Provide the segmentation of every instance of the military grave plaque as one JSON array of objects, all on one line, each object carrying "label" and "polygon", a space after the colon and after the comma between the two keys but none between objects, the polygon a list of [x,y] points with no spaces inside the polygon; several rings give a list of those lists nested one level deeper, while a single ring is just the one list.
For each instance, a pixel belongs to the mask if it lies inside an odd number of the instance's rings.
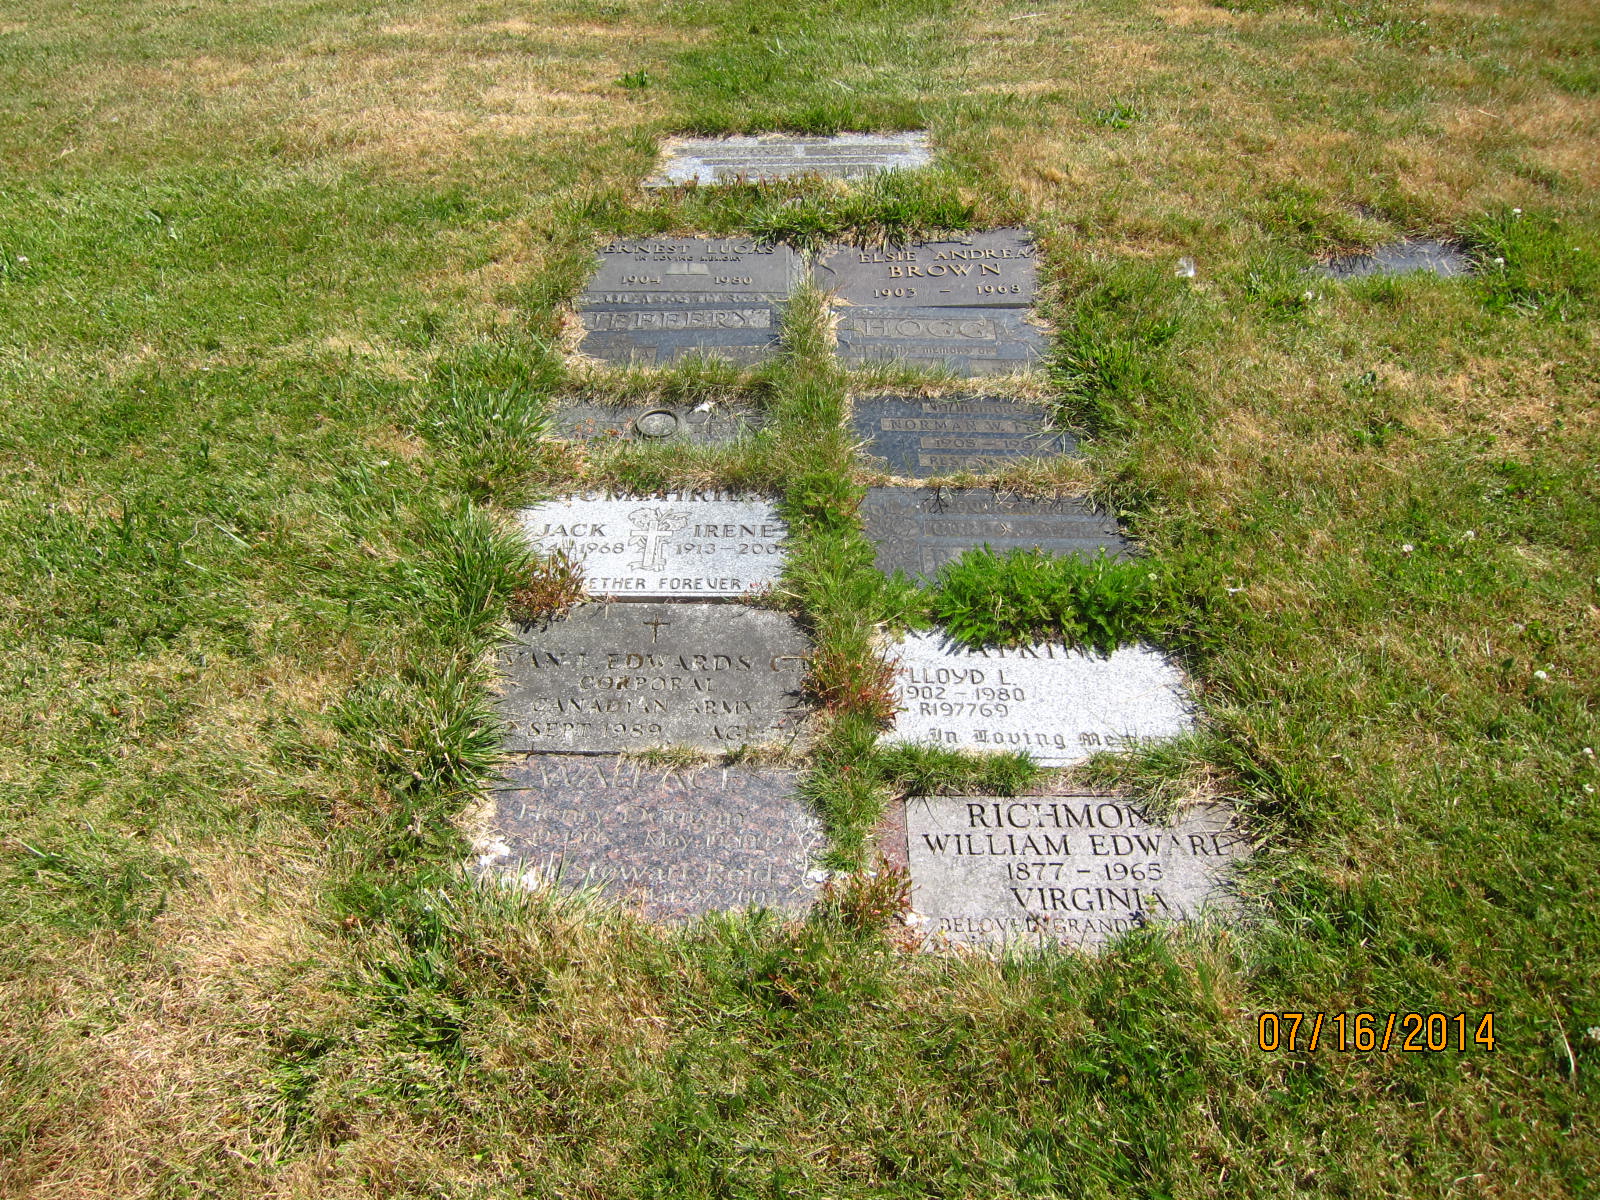
[{"label": "military grave plaque", "polygon": [[780,326],[779,309],[803,274],[801,259],[788,247],[763,245],[751,239],[707,238],[663,238],[612,242],[600,253],[597,271],[579,300],[579,315],[584,331],[580,352],[602,360],[625,365],[667,364],[693,352],[714,355],[740,363],[756,362],[777,347]]},{"label": "military grave plaque", "polygon": [[912,905],[931,944],[1058,941],[1090,948],[1147,922],[1193,919],[1231,907],[1225,888],[1229,866],[1249,849],[1230,808],[1219,805],[1194,805],[1169,825],[1151,824],[1139,807],[1119,797],[1102,794],[1067,793],[1005,797],[910,797],[904,805]]},{"label": "military grave plaque", "polygon": [[909,396],[879,396],[856,399],[853,406],[853,427],[866,444],[864,452],[884,461],[891,474],[912,478],[999,469],[1018,459],[1068,453],[1077,443],[1067,435],[1047,428],[1049,415],[1044,405],[987,396],[932,398]]},{"label": "military grave plaque", "polygon": [[583,568],[585,589],[592,595],[629,599],[741,597],[771,587],[782,573],[786,529],[771,502],[710,491],[670,493],[656,498],[591,494],[557,499],[523,510],[519,515],[524,530],[541,550],[563,550]]},{"label": "military grave plaque", "polygon": [[948,642],[939,632],[909,634],[893,653],[898,711],[888,742],[927,744],[967,751],[1026,751],[1044,765],[1071,765],[1099,751],[1124,749],[1186,732],[1193,724],[1181,674],[1167,658],[1148,646],[1129,646],[1104,654],[1047,643],[1011,649],[974,649]]},{"label": "military grave plaque", "polygon": [[943,565],[984,544],[996,551],[1030,549],[1092,557],[1103,550],[1110,556],[1125,556],[1131,548],[1111,518],[1072,498],[1037,500],[999,494],[989,489],[955,489],[869,488],[862,509],[865,534],[876,548],[875,565],[886,574],[899,570],[914,578],[931,579]]},{"label": "military grave plaque", "polygon": [[586,604],[549,623],[521,625],[499,654],[499,709],[507,724],[506,748],[512,752],[616,753],[676,744],[717,751],[796,739],[805,713],[799,696],[809,646],[795,622],[784,614],[741,606],[680,604]]},{"label": "military grave plaque", "polygon": [[1014,229],[964,235],[950,240],[910,242],[900,247],[883,245],[868,248],[838,247],[825,254],[818,271],[818,285],[848,304],[900,308],[956,307],[961,308],[1000,307],[1027,308],[1035,302],[1037,290],[1036,250],[1029,233]]},{"label": "military grave plaque", "polygon": [[519,760],[506,771],[506,785],[493,793],[494,812],[474,845],[476,873],[527,886],[598,887],[613,898],[638,906],[650,919],[678,922],[709,912],[759,907],[798,912],[808,906],[817,885],[811,857],[824,847],[821,826],[796,797],[797,771],[733,767],[655,767],[611,757],[574,758],[539,755]]},{"label": "military grave plaque", "polygon": [[1472,265],[1470,258],[1458,247],[1445,242],[1426,240],[1401,242],[1379,247],[1368,253],[1349,255],[1328,261],[1320,267],[1323,274],[1340,279],[1347,279],[1378,275],[1399,275],[1423,272],[1446,278],[1470,274]]},{"label": "military grave plaque", "polygon": [[569,439],[587,441],[620,441],[641,444],[685,443],[699,445],[726,443],[761,427],[762,417],[755,409],[717,404],[705,404],[696,406],[650,403],[617,406],[579,403],[560,407],[552,417],[556,433]]},{"label": "military grave plaque", "polygon": [[855,178],[889,171],[924,168],[932,159],[925,133],[843,134],[830,137],[775,135],[670,139],[664,146],[664,158],[657,173],[643,183],[648,188],[763,182],[798,177]]},{"label": "military grave plaque", "polygon": [[1038,366],[1045,350],[1044,334],[1027,320],[1023,309],[1007,308],[894,307],[875,305],[842,307],[838,312],[837,337],[839,359],[847,365],[890,364],[944,369],[964,378],[1029,371]]}]

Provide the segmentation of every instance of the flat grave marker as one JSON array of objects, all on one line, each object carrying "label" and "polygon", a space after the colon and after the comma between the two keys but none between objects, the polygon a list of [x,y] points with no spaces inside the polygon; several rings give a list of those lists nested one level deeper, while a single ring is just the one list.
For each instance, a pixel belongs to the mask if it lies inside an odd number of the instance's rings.
[{"label": "flat grave marker", "polygon": [[1445,278],[1471,274],[1472,264],[1468,255],[1456,245],[1434,240],[1407,240],[1375,248],[1372,252],[1338,257],[1321,265],[1321,274],[1338,279],[1348,279],[1379,275],[1391,276],[1424,272]]},{"label": "flat grave marker", "polygon": [[674,492],[657,498],[591,494],[555,499],[520,511],[521,528],[541,550],[563,550],[583,567],[585,589],[592,595],[642,600],[668,598],[739,598],[773,586],[783,572],[785,527],[771,502],[720,492]]},{"label": "flat grave marker", "polygon": [[910,797],[905,803],[904,819],[913,911],[921,916],[929,945],[1061,942],[1091,948],[1147,922],[1192,919],[1232,907],[1224,887],[1230,866],[1249,850],[1231,809],[1221,805],[1192,806],[1169,825],[1152,824],[1138,806],[1115,795],[1064,791],[1055,795]]},{"label": "flat grave marker", "polygon": [[674,604],[585,604],[548,623],[519,626],[499,654],[499,710],[507,725],[506,750],[515,753],[540,752],[603,754],[673,745],[725,752],[749,745],[794,741],[806,715],[799,693],[810,647],[796,623],[784,614],[741,606],[678,603]]},{"label": "flat grave marker", "polygon": [[1131,548],[1112,518],[1070,498],[1037,500],[998,494],[990,489],[951,490],[885,487],[868,489],[862,508],[865,535],[875,545],[875,565],[888,575],[897,569],[914,578],[931,579],[943,565],[984,544],[995,550],[1036,549],[1051,553],[1093,557],[1102,550],[1113,556],[1125,556]]},{"label": "flat grave marker", "polygon": [[643,182],[646,189],[766,182],[805,176],[852,179],[894,170],[909,170],[928,166],[932,157],[926,133],[913,132],[893,134],[842,134],[824,138],[775,134],[713,138],[674,138],[663,144],[663,157],[657,172]]},{"label": "flat grave marker", "polygon": [[613,898],[638,906],[649,919],[679,923],[708,912],[759,906],[797,913],[808,906],[817,886],[811,858],[824,846],[821,826],[797,798],[798,771],[736,767],[656,767],[608,756],[583,759],[536,755],[511,764],[504,786],[493,791],[493,812],[475,840],[473,869],[480,878],[497,879],[531,888],[597,886]]},{"label": "flat grave marker", "polygon": [[893,743],[920,743],[967,751],[1028,751],[1037,762],[1051,766],[1072,765],[1099,751],[1123,749],[1182,734],[1193,724],[1181,673],[1164,655],[1147,646],[1126,646],[1104,654],[1048,643],[1016,648],[971,649],[948,641],[940,632],[908,634],[893,652],[898,713],[884,740]]},{"label": "flat grave marker", "polygon": [[895,364],[943,369],[963,378],[1031,371],[1040,363],[1047,347],[1043,332],[1026,320],[1025,310],[1010,308],[895,307],[875,305],[842,307],[837,312],[837,357],[847,365]]},{"label": "flat grave marker", "polygon": [[712,354],[743,364],[758,362],[777,347],[780,328],[779,308],[805,274],[801,258],[789,247],[763,245],[752,239],[687,237],[612,241],[599,253],[597,270],[579,299],[579,318],[584,331],[580,352],[619,365],[667,364],[692,353]]},{"label": "flat grave marker", "polygon": [[1048,429],[1049,412],[1045,405],[979,395],[938,398],[907,396],[878,396],[858,398],[853,405],[852,427],[865,442],[864,453],[884,460],[891,474],[912,478],[956,473],[992,471],[1020,459],[1069,453],[1077,444],[1069,435]]},{"label": "flat grave marker", "polygon": [[572,403],[558,408],[551,418],[556,434],[569,439],[585,441],[623,441],[640,444],[678,444],[709,445],[730,442],[747,432],[757,431],[763,423],[761,414],[755,409],[718,404],[696,406],[666,403],[615,405]]},{"label": "flat grave marker", "polygon": [[939,241],[912,241],[902,246],[836,247],[824,255],[817,271],[817,284],[847,304],[894,308],[954,307],[959,308],[1001,307],[1028,308],[1037,298],[1036,248],[1027,230],[1007,229],[970,234]]}]

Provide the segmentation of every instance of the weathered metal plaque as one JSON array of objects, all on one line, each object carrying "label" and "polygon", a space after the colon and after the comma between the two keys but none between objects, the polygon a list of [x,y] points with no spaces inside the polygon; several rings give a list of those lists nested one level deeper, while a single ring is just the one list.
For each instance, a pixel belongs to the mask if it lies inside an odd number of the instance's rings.
[{"label": "weathered metal plaque", "polygon": [[663,159],[656,174],[645,180],[645,188],[768,182],[797,177],[856,178],[893,170],[916,169],[930,164],[931,156],[926,133],[842,134],[829,137],[813,137],[776,134],[714,138],[676,138],[665,142]]},{"label": "weathered metal plaque", "polygon": [[1037,298],[1036,246],[1026,230],[1010,229],[962,235],[948,240],[910,242],[902,246],[880,245],[868,248],[838,247],[825,254],[817,272],[818,285],[848,304],[885,308],[980,307],[1030,307]]},{"label": "weathered metal plaque", "polygon": [[990,489],[955,489],[869,488],[862,509],[865,536],[875,545],[875,565],[887,574],[899,570],[914,578],[931,579],[944,564],[981,545],[999,551],[1026,549],[1093,557],[1103,550],[1109,555],[1124,556],[1132,549],[1111,517],[1073,498],[1037,500],[999,494]]},{"label": "weathered metal plaque", "polygon": [[952,397],[879,396],[859,398],[853,404],[853,428],[865,442],[864,453],[881,460],[893,475],[919,478],[963,472],[990,472],[1024,458],[1059,455],[1072,451],[1077,443],[1068,435],[1048,428],[1049,412],[1043,404],[980,395]]},{"label": "weathered metal plaque", "polygon": [[758,361],[778,347],[781,306],[803,275],[802,261],[791,249],[738,238],[666,238],[612,241],[599,253],[597,271],[579,300],[579,318],[584,331],[580,352],[619,365],[665,365],[690,354],[706,354],[744,364]]},{"label": "weathered metal plaque", "polygon": [[964,378],[1029,371],[1039,366],[1047,348],[1043,333],[1026,319],[1024,310],[1007,308],[887,307],[889,306],[847,306],[838,310],[837,336],[839,360],[850,366],[885,363],[944,369]]},{"label": "weathered metal plaque", "polygon": [[950,642],[940,632],[909,634],[892,653],[899,712],[886,741],[923,743],[966,751],[1026,751],[1043,765],[1070,765],[1101,751],[1128,749],[1144,742],[1177,736],[1192,728],[1192,713],[1180,671],[1163,655],[1149,646],[1126,646],[1107,654],[1047,643],[1017,648],[974,649]]},{"label": "weathered metal plaque", "polygon": [[805,273],[800,257],[787,246],[764,244],[754,239],[685,237],[611,241],[600,251],[595,272],[581,297],[582,308],[647,306],[656,309],[715,307],[738,308],[757,303],[780,303],[788,298]]},{"label": "weathered metal plaque", "polygon": [[500,879],[527,887],[596,887],[658,921],[682,922],[708,912],[762,907],[798,913],[808,907],[822,874],[812,866],[813,856],[824,847],[822,828],[797,797],[797,771],[732,767],[654,767],[609,756],[584,759],[539,755],[515,761],[506,771],[506,784],[493,793],[494,810],[474,840],[474,870],[480,877]]},{"label": "weathered metal plaque", "polygon": [[588,494],[551,500],[521,511],[519,517],[525,533],[543,550],[562,550],[582,567],[585,587],[590,595],[630,599],[742,597],[772,587],[781,575],[786,555],[783,542],[787,531],[771,502],[714,491],[671,493],[657,497]]},{"label": "weathered metal plaque", "polygon": [[510,752],[612,753],[675,745],[727,752],[748,745],[794,741],[806,713],[799,694],[810,647],[796,623],[786,615],[739,605],[680,604],[587,604],[550,623],[520,626],[499,654],[499,710],[507,725],[505,746]]},{"label": "weathered metal plaque", "polygon": [[1422,272],[1446,278],[1470,274],[1472,269],[1471,258],[1459,247],[1445,242],[1429,240],[1410,240],[1379,247],[1368,253],[1356,254],[1333,259],[1322,265],[1322,273],[1335,278],[1346,279],[1378,275],[1398,275]]},{"label": "weathered metal plaque", "polygon": [[1151,823],[1139,807],[1123,798],[1093,793],[1065,793],[1021,796],[911,797],[905,803],[906,843],[916,927],[927,935],[929,945],[1061,942],[1091,948],[1144,924],[1224,915],[1233,905],[1225,887],[1230,867],[1250,849],[1231,808],[1220,805],[1193,806],[1168,825]]},{"label": "weathered metal plaque", "polygon": [[553,415],[552,424],[558,435],[574,440],[591,441],[618,441],[642,444],[685,443],[699,445],[726,443],[762,427],[762,415],[753,408],[715,404],[693,406],[667,403],[612,405],[576,403],[560,407]]}]

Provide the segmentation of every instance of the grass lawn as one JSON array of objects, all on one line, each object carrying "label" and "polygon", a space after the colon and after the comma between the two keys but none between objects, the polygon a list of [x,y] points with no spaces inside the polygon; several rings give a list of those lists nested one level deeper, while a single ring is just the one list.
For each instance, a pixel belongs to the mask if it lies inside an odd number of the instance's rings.
[{"label": "grass lawn", "polygon": [[[501,0],[236,0],[223,4],[37,0],[0,6],[0,1162],[0,1195],[26,1197],[1588,1197],[1600,1181],[1600,28],[1587,0],[1046,1]],[[510,605],[559,590],[510,533],[511,508],[571,488],[725,486],[776,496],[795,536],[781,601],[811,630],[819,733],[804,783],[841,869],[872,863],[872,830],[893,797],[926,786],[1015,790],[1033,767],[875,749],[888,698],[880,632],[963,607],[879,576],[856,515],[869,475],[843,422],[853,381],[830,360],[819,297],[790,305],[781,360],[752,374],[696,365],[632,378],[570,365],[565,311],[595,247],[619,234],[747,232],[796,244],[1025,222],[1040,235],[1053,347],[1044,397],[1084,442],[1087,461],[1009,479],[1020,488],[1085,490],[1114,509],[1148,553],[1161,635],[1196,681],[1204,718],[1194,738],[1079,773],[1157,802],[1224,798],[1246,813],[1259,845],[1242,885],[1249,920],[1231,931],[1135,934],[1100,957],[907,955],[875,919],[884,897],[857,886],[800,923],[737,915],[664,931],[586,897],[511,897],[469,884],[459,820],[498,754],[487,680]],[[649,196],[636,187],[665,133],[928,128],[942,153],[938,170],[846,191],[812,183]],[[552,401],[652,394],[758,405],[766,431],[730,448],[576,449],[546,435]],[[1494,1013],[1495,1047],[1429,1054],[1258,1050],[1261,1011]],[[1320,279],[1315,259],[1408,235],[1458,240],[1481,266],[1472,278]]]}]

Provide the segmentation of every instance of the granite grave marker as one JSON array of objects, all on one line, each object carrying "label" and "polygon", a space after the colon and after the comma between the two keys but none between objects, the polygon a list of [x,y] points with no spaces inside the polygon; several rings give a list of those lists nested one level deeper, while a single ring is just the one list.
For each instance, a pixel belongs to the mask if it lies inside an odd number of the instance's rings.
[{"label": "granite grave marker", "polygon": [[904,246],[838,247],[824,255],[817,272],[818,285],[848,304],[883,308],[980,307],[1027,308],[1035,302],[1037,290],[1036,248],[1026,230],[1008,229],[963,235],[948,240],[907,242]]},{"label": "granite grave marker", "polygon": [[591,595],[633,599],[741,597],[770,587],[782,575],[786,529],[771,502],[712,491],[671,493],[656,498],[590,494],[552,500],[521,511],[519,515],[524,532],[543,550],[565,550],[583,569],[585,588]]},{"label": "granite grave marker", "polygon": [[842,134],[829,137],[796,136],[777,134],[715,138],[677,138],[663,144],[664,157],[656,174],[644,180],[645,188],[764,182],[806,176],[850,179],[888,171],[916,169],[928,165],[932,158],[926,134],[913,132],[890,134]]},{"label": "granite grave marker", "polygon": [[616,405],[577,403],[561,406],[553,416],[552,423],[557,434],[570,439],[586,441],[624,441],[642,444],[685,443],[699,445],[724,443],[762,427],[762,416],[756,409],[719,404],[687,405],[653,402],[644,404]]},{"label": "granite grave marker", "polygon": [[691,237],[612,241],[599,254],[597,270],[579,300],[579,317],[585,333],[579,348],[586,355],[622,365],[667,364],[693,352],[714,355],[740,363],[757,362],[777,347],[780,328],[779,307],[803,275],[801,259],[788,247],[763,245],[751,239]]},{"label": "granite grave marker", "polygon": [[1046,346],[1042,332],[1028,321],[1023,310],[1006,308],[966,308],[851,306],[839,310],[837,328],[837,354],[840,361],[850,366],[886,364],[945,369],[963,378],[1031,371],[1041,362]]},{"label": "granite grave marker", "polygon": [[883,460],[891,474],[914,478],[965,472],[991,471],[1023,458],[1063,454],[1075,448],[1076,442],[1067,435],[1047,428],[1049,413],[1044,405],[989,396],[933,398],[909,396],[874,396],[857,399],[853,405],[853,428],[865,442],[865,453]]},{"label": "granite grave marker", "polygon": [[783,614],[739,605],[680,604],[585,604],[558,620],[520,626],[499,653],[499,709],[507,724],[506,748],[512,752],[612,753],[676,744],[716,751],[795,739],[805,716],[799,693],[810,648],[795,621]]},{"label": "granite grave marker", "polygon": [[885,740],[898,743],[922,743],[966,751],[1027,751],[1043,765],[1071,765],[1098,751],[1126,749],[1146,741],[1181,735],[1193,724],[1181,674],[1167,658],[1149,646],[1125,646],[1106,654],[1048,643],[1016,648],[973,649],[950,642],[939,632],[910,633],[892,653],[898,713]]},{"label": "granite grave marker", "polygon": [[796,797],[797,771],[738,767],[657,767],[607,756],[583,759],[538,755],[516,761],[506,772],[507,783],[492,794],[493,810],[474,842],[475,873],[527,886],[597,886],[612,897],[639,906],[647,918],[678,923],[708,912],[758,906],[788,911],[804,910],[817,887],[811,856],[824,847],[821,826]]},{"label": "granite grave marker", "polygon": [[886,574],[899,570],[914,578],[931,579],[944,564],[983,544],[994,550],[1036,549],[1051,553],[1093,557],[1102,550],[1113,556],[1125,556],[1131,548],[1112,518],[1072,498],[1038,500],[998,494],[990,489],[953,490],[885,487],[868,489],[862,508],[865,535],[875,546],[875,565]]},{"label": "granite grave marker", "polygon": [[1091,948],[1147,922],[1192,919],[1230,907],[1224,887],[1230,865],[1249,850],[1230,808],[1219,805],[1194,805],[1170,824],[1152,824],[1139,807],[1120,797],[1094,793],[1064,792],[1026,796],[912,797],[905,802],[905,829],[912,907],[932,945],[1057,941]]}]

